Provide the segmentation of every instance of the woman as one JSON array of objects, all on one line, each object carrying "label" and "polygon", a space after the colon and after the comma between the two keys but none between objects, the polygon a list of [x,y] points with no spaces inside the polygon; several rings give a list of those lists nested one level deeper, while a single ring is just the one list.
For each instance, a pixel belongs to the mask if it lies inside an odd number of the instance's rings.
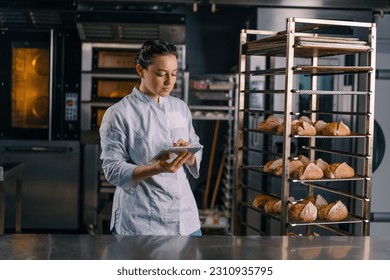
[{"label": "woman", "polygon": [[178,67],[176,46],[161,40],[145,41],[136,58],[136,70],[140,78],[140,82],[129,95],[109,108],[105,113],[100,128],[102,167],[107,180],[116,187],[114,197],[110,230],[114,233],[122,235],[201,235],[198,209],[187,176],[189,174],[198,179],[202,155],[202,151],[192,154],[184,152],[172,158],[168,156],[149,164],[150,159],[165,146],[186,146],[199,144],[199,138],[194,131],[191,114],[186,104],[180,99],[169,95],[175,84]]}]

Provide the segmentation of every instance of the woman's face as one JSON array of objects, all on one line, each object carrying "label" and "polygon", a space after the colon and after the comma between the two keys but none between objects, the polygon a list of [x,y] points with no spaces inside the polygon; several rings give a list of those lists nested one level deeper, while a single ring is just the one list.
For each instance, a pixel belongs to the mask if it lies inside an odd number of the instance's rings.
[{"label": "woman's face", "polygon": [[176,56],[172,54],[165,55],[159,55],[153,58],[153,62],[146,69],[142,68],[138,63],[136,68],[141,78],[141,82],[139,87],[140,91],[150,96],[157,102],[158,102],[160,96],[163,97],[168,96],[172,90],[176,82],[176,77],[178,65]]}]

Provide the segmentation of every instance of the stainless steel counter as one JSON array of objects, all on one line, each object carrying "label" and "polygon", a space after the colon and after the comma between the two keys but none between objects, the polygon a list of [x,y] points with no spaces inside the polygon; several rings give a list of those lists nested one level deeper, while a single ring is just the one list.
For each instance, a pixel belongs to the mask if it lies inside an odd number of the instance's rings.
[{"label": "stainless steel counter", "polygon": [[214,260],[232,259],[249,260],[261,259],[266,260],[277,260],[290,259],[294,260],[313,259],[319,259],[332,260],[336,259],[363,260],[367,259],[376,260],[390,260],[390,237],[338,237],[334,236],[328,237],[314,237],[260,236],[213,236],[191,237],[163,236],[150,236],[128,237],[108,235],[64,235],[42,234],[11,234],[9,235],[0,235],[0,259],[14,260],[27,259],[33,259],[44,260],[48,259],[59,260],[94,260],[103,259],[126,260],[130,259],[145,260],[182,259],[189,260],[193,259]]}]

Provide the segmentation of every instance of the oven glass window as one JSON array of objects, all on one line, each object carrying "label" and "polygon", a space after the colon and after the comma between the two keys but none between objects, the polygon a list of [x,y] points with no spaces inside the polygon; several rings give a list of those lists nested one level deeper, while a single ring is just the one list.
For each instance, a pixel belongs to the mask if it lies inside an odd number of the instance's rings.
[{"label": "oven glass window", "polygon": [[98,110],[97,111],[97,117],[96,122],[98,127],[100,127],[104,113],[105,113],[106,109],[100,109]]},{"label": "oven glass window", "polygon": [[137,51],[104,50],[98,50],[97,63],[97,68],[100,69],[134,69],[135,67],[135,60],[137,53]]},{"label": "oven glass window", "polygon": [[121,98],[127,95],[132,91],[134,86],[137,85],[137,81],[122,80],[108,80],[100,79],[97,81],[97,85],[96,98]]},{"label": "oven glass window", "polygon": [[13,48],[12,53],[12,87],[11,91],[12,101],[12,126],[15,128],[47,128],[49,116],[49,83],[50,61],[50,56],[49,49],[37,48]]}]

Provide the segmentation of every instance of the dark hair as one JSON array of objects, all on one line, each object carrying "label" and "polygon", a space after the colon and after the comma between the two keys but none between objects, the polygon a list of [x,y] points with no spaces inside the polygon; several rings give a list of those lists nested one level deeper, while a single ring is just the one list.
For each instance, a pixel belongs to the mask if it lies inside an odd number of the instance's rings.
[{"label": "dark hair", "polygon": [[151,63],[152,65],[152,60],[155,56],[159,55],[163,55],[172,54],[176,56],[176,59],[178,56],[176,46],[166,41],[162,40],[147,40],[149,41],[145,41],[135,59],[135,64],[140,64],[142,68],[146,69]]}]

